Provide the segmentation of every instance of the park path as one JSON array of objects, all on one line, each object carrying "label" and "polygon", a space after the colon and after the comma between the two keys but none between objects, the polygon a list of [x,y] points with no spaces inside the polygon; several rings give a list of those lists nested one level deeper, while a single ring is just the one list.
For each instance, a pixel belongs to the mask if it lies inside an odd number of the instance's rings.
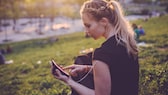
[{"label": "park path", "polygon": [[[44,38],[53,36],[57,36],[61,35],[75,32],[79,32],[84,31],[83,25],[81,19],[73,19],[62,17],[56,17],[52,23],[51,23],[49,18],[37,19],[20,19],[18,20],[16,25],[15,26],[15,31],[14,33],[12,26],[13,28],[13,24],[14,25],[12,20],[5,21],[9,23],[9,26],[5,27],[1,27],[0,38],[0,44],[15,42],[23,41],[33,39]],[[130,16],[125,17],[129,20],[143,19],[147,17],[148,16],[137,16],[134,15]],[[43,24],[41,25],[40,26],[40,21]],[[10,41],[5,41],[3,40],[8,40]],[[51,28],[52,25],[52,30]],[[40,31],[42,32],[37,32]],[[31,24],[30,22],[31,20]]]}]

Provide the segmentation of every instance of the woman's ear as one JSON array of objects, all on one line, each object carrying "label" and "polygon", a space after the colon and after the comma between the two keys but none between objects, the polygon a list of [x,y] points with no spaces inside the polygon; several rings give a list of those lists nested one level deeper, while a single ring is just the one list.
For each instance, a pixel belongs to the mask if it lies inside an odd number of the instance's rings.
[{"label": "woman's ear", "polygon": [[107,26],[108,22],[109,22],[107,18],[103,17],[99,22],[101,25],[106,26]]}]

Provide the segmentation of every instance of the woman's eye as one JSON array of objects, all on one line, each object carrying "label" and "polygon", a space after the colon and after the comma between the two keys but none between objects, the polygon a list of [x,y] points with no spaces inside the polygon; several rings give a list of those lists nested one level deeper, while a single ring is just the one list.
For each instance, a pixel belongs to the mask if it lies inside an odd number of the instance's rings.
[{"label": "woman's eye", "polygon": [[85,27],[89,28],[91,26],[86,24],[85,23]]}]

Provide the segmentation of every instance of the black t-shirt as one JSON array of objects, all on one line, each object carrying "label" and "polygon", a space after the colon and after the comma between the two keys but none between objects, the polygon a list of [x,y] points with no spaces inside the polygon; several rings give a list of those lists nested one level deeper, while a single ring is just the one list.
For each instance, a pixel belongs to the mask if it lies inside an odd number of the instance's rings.
[{"label": "black t-shirt", "polygon": [[109,66],[111,76],[112,86],[111,91],[111,95],[138,95],[138,91],[139,75],[139,71],[138,56],[137,58],[131,57],[133,56],[128,55],[126,48],[122,45],[117,43],[115,36],[113,36],[103,43],[101,47],[96,49],[94,52],[93,60],[99,60],[105,63]]}]

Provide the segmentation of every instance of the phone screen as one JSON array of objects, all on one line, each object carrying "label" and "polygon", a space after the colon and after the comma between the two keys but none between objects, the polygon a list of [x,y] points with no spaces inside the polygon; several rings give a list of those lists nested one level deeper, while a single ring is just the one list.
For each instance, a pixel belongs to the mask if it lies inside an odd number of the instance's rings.
[{"label": "phone screen", "polygon": [[58,66],[54,60],[51,60],[52,66],[53,66],[52,73],[52,74],[56,75],[54,74],[56,69],[58,69],[61,73],[62,74],[68,77],[70,76],[64,71],[63,70],[60,66]]}]

